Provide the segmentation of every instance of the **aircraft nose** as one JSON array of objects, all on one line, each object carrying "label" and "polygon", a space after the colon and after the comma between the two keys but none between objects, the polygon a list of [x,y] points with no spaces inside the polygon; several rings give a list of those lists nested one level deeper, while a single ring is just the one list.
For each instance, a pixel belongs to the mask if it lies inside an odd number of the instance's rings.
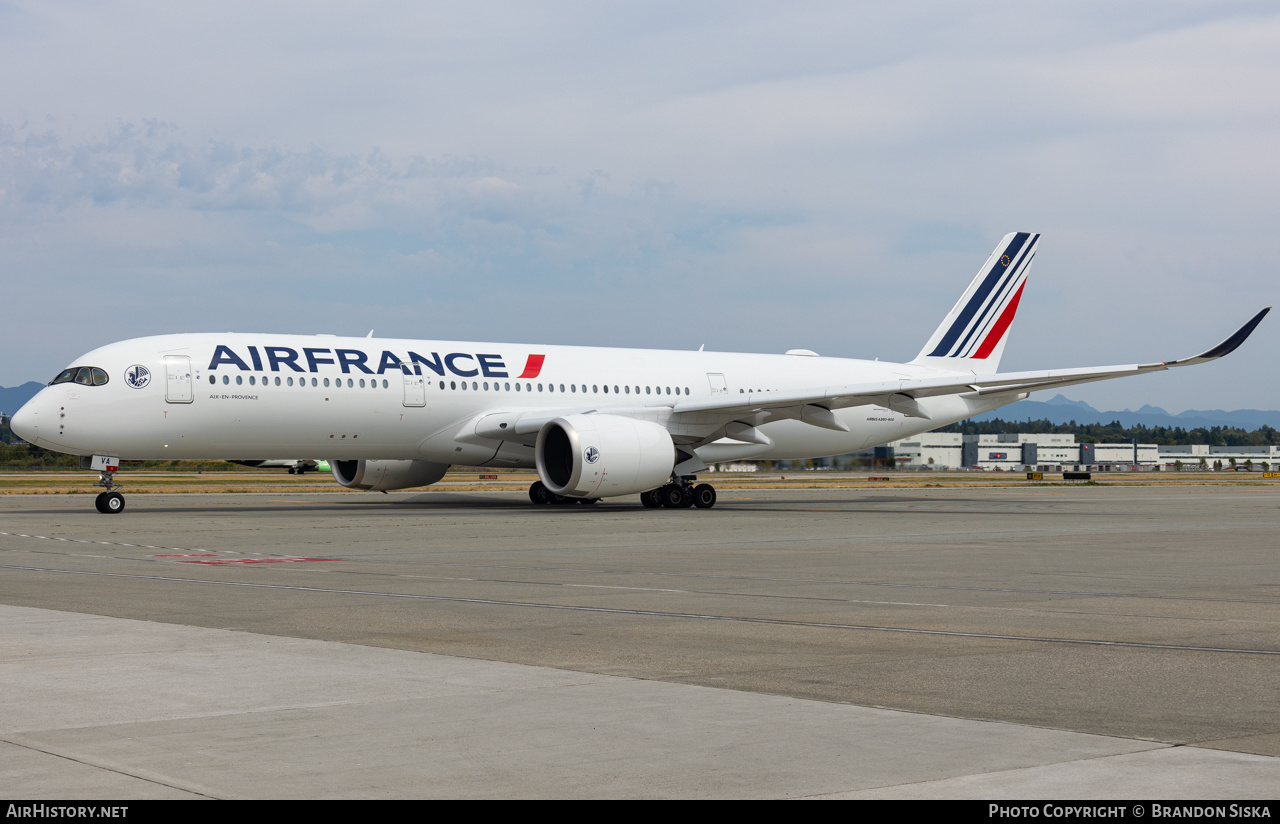
[{"label": "aircraft nose", "polygon": [[29,443],[35,443],[38,436],[38,421],[37,398],[32,398],[17,411],[10,419],[10,429],[18,436]]}]

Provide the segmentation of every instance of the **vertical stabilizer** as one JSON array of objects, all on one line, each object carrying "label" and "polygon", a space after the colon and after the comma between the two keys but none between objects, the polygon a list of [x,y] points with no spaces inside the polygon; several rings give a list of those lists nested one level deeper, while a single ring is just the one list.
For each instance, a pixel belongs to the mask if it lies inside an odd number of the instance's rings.
[{"label": "vertical stabilizer", "polygon": [[1036,233],[1016,232],[1005,236],[957,302],[912,363],[957,371],[970,371],[980,374],[997,372],[1009,329],[1017,309],[1040,235]]}]

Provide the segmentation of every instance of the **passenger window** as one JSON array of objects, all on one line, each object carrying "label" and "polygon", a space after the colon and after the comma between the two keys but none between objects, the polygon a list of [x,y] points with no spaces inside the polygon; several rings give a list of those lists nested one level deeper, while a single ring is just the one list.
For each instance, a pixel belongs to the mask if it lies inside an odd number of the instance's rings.
[{"label": "passenger window", "polygon": [[313,377],[311,379],[311,386],[315,388],[318,384],[317,378]]},{"label": "passenger window", "polygon": [[439,387],[442,391],[443,390],[447,387],[444,381],[440,381],[439,383]]},{"label": "passenger window", "polygon": [[645,394],[651,394],[651,387],[647,386],[645,388]]},{"label": "passenger window", "polygon": [[360,378],[359,383],[359,388],[365,388],[365,380]]},{"label": "passenger window", "polygon": [[225,375],[223,375],[222,379],[222,383],[225,385],[229,384],[229,376]]},{"label": "passenger window", "polygon": [[486,391],[490,390],[489,389],[489,384],[488,382],[484,382],[483,385],[483,389]]},{"label": "passenger window", "polygon": [[450,383],[450,389],[452,389],[456,390],[456,382],[452,381]]},{"label": "passenger window", "polygon": [[598,393],[598,385],[593,385],[592,388],[592,392],[594,393]]},{"label": "passenger window", "polygon": [[631,390],[629,385],[625,387],[625,392],[626,394],[630,394]]},{"label": "passenger window", "polygon": [[521,386],[518,382],[515,384],[515,388],[517,392],[521,391]]},{"label": "passenger window", "polygon": [[387,380],[383,378],[382,385],[383,389],[389,388],[389,384]]},{"label": "passenger window", "polygon": [[249,376],[249,385],[255,385],[255,377],[253,376]]},{"label": "passenger window", "polygon": [[473,390],[477,390],[478,388],[478,383],[473,381],[471,385]]},{"label": "passenger window", "polygon": [[537,383],[538,391],[541,392],[543,391],[543,384],[539,383],[538,385]]},{"label": "passenger window", "polygon": [[571,384],[570,387],[571,392],[576,393],[577,389],[576,385]]},{"label": "passenger window", "polygon": [[293,386],[294,382],[294,380],[292,377],[288,377],[286,380],[288,386]]},{"label": "passenger window", "polygon": [[348,378],[346,382],[347,387],[349,388],[353,388],[354,384],[353,379]]},{"label": "passenger window", "polygon": [[505,383],[504,386],[505,391],[510,391],[511,386],[510,383]]},{"label": "passenger window", "polygon": [[326,377],[326,378],[323,379],[323,384],[326,388],[330,386],[330,379]]},{"label": "passenger window", "polygon": [[216,378],[214,375],[210,375],[209,378],[209,383],[212,385],[216,384]]}]

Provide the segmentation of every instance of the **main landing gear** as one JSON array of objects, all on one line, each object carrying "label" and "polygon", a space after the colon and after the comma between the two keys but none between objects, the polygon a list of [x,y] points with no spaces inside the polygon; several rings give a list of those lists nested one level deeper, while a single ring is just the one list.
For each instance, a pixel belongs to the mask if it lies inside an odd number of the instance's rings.
[{"label": "main landing gear", "polygon": [[[693,507],[704,509],[712,508],[718,499],[714,487],[706,483],[694,485],[697,476],[682,476],[678,482],[673,482],[657,489],[641,493],[640,498],[642,504],[647,508],[664,508],[677,509]],[[528,492],[531,502],[536,505],[569,505],[575,503],[586,505],[595,505],[599,499],[576,498],[561,496],[551,492],[541,481],[535,481],[530,487]]]},{"label": "main landing gear", "polygon": [[657,508],[662,507],[674,509],[694,507],[705,509],[713,508],[718,498],[714,487],[706,483],[694,485],[697,476],[682,476],[678,481],[641,494],[640,501],[647,508]]}]

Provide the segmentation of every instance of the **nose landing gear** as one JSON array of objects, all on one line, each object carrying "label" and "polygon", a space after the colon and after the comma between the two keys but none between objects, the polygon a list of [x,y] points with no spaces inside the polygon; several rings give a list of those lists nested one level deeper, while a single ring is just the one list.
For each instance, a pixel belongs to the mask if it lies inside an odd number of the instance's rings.
[{"label": "nose landing gear", "polygon": [[114,483],[114,478],[119,468],[119,459],[97,456],[93,456],[86,467],[83,457],[81,467],[102,471],[94,485],[101,487],[105,490],[98,495],[95,501],[96,510],[104,514],[117,514],[123,511],[125,507],[125,500],[119,491],[120,487]]}]

